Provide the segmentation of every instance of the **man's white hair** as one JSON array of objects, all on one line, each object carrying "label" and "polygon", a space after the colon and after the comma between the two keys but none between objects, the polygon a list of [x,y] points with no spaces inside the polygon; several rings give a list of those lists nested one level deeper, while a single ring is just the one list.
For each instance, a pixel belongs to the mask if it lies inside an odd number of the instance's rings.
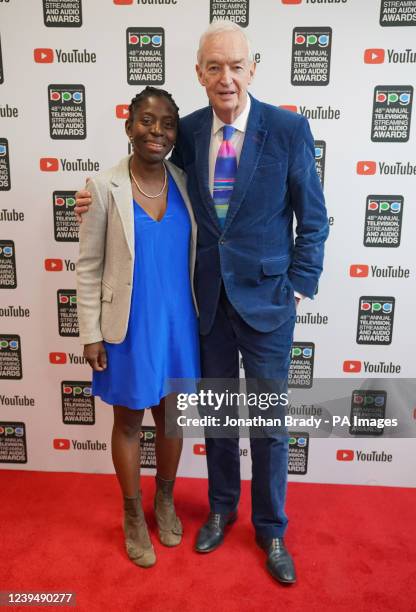
[{"label": "man's white hair", "polygon": [[198,64],[201,64],[202,56],[202,50],[207,38],[214,35],[224,32],[239,32],[243,37],[247,44],[248,48],[248,57],[250,61],[253,61],[253,56],[249,39],[245,31],[242,27],[235,23],[229,20],[224,19],[220,19],[215,21],[210,24],[208,28],[204,31],[200,38],[199,45],[197,53],[197,58]]}]

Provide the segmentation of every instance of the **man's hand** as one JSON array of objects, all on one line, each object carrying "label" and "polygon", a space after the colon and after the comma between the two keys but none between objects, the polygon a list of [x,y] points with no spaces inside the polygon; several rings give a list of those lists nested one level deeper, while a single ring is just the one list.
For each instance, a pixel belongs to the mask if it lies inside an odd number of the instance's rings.
[{"label": "man's hand", "polygon": [[76,205],[74,210],[78,223],[81,224],[82,222],[82,215],[88,212],[88,207],[91,205],[92,201],[91,193],[86,190],[76,191],[75,197],[76,199]]},{"label": "man's hand", "polygon": [[106,369],[107,365],[107,360],[106,351],[103,342],[98,342],[93,343],[84,345],[84,350],[83,352],[84,356],[94,371],[102,371]]}]

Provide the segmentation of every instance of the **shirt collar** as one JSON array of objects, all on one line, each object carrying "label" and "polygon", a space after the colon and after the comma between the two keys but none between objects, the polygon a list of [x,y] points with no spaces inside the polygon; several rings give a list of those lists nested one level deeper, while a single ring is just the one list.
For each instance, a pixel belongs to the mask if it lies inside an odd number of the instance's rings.
[{"label": "shirt collar", "polygon": [[[246,106],[242,113],[237,117],[231,125],[237,130],[244,133],[246,130],[248,119],[249,114],[251,106],[251,100],[249,95],[247,93],[247,101]],[[213,120],[212,133],[216,134],[225,124],[216,114],[213,109]]]}]

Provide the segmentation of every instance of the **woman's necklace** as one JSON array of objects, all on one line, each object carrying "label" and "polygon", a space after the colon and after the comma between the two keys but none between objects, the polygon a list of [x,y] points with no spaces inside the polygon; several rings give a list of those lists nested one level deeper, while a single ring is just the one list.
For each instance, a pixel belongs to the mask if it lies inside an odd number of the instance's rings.
[{"label": "woman's necklace", "polygon": [[131,177],[136,186],[140,193],[147,197],[147,198],[152,199],[158,198],[164,191],[166,187],[167,179],[167,172],[165,164],[163,162],[164,176],[164,180],[162,188],[160,192],[155,195],[150,195],[143,190],[140,186],[134,175],[132,170],[131,167],[129,168],[130,174]]}]

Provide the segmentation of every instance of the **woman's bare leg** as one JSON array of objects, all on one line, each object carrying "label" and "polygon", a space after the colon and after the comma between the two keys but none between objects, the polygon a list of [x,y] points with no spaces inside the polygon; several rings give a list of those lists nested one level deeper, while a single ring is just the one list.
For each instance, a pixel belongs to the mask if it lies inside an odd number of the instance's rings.
[{"label": "woman's bare leg", "polygon": [[182,437],[174,438],[166,437],[165,432],[165,399],[162,399],[159,405],[152,408],[152,413],[156,427],[156,451],[157,473],[159,477],[165,480],[173,480],[175,479],[183,445]]},{"label": "woman's bare leg", "polygon": [[144,410],[131,410],[122,406],[114,406],[114,423],[112,433],[112,457],[117,476],[122,492],[125,497],[135,498],[138,494],[139,490],[140,458],[140,448],[139,437],[144,414]]}]

